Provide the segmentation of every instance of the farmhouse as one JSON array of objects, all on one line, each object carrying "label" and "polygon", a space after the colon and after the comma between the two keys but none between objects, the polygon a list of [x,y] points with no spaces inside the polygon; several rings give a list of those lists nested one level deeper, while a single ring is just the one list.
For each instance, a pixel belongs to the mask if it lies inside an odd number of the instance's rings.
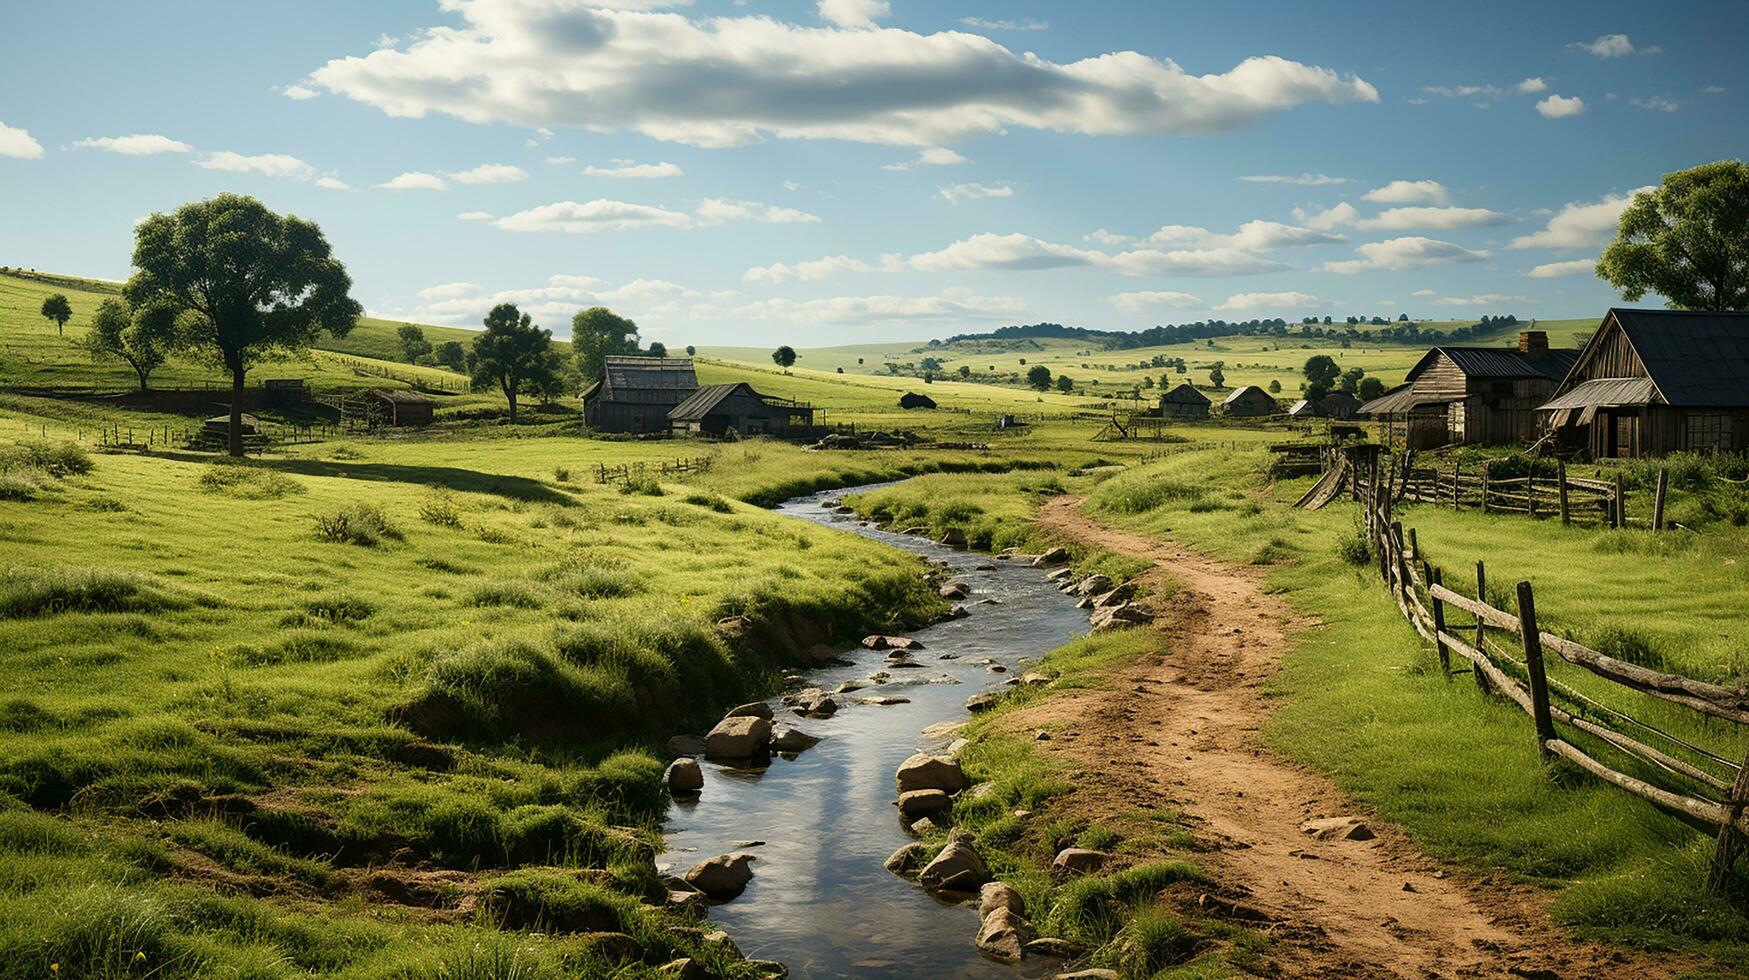
[{"label": "farmhouse", "polygon": [[1611,309],[1555,392],[1540,408],[1559,446],[1598,458],[1660,455],[1677,451],[1742,451],[1749,447],[1749,312],[1721,312]]},{"label": "farmhouse", "polygon": [[1534,441],[1539,433],[1538,407],[1552,395],[1579,355],[1574,349],[1550,349],[1545,331],[1521,331],[1517,348],[1434,347],[1410,370],[1404,384],[1361,406],[1356,414],[1383,420],[1387,445],[1401,436],[1405,448],[1420,449],[1450,444],[1499,445]]},{"label": "farmhouse", "polygon": [[382,423],[392,426],[423,426],[433,422],[435,402],[430,398],[417,392],[401,389],[379,389],[369,390],[369,409],[373,417]]},{"label": "farmhouse", "polygon": [[1182,383],[1161,396],[1160,403],[1160,414],[1167,418],[1175,418],[1204,419],[1208,417],[1211,401],[1190,383]]},{"label": "farmhouse", "polygon": [[585,390],[582,396],[585,421],[590,427],[604,432],[637,433],[666,432],[670,425],[668,413],[699,389],[693,363],[690,359],[629,356],[607,356],[605,360],[603,377]]},{"label": "farmhouse", "polygon": [[815,409],[810,405],[759,393],[745,382],[704,386],[698,389],[668,413],[668,420],[676,431],[716,436],[769,434],[780,435],[813,428]]},{"label": "farmhouse", "polygon": [[1235,391],[1223,401],[1222,405],[1224,413],[1231,417],[1263,417],[1279,414],[1280,407],[1274,398],[1259,386],[1247,385]]}]

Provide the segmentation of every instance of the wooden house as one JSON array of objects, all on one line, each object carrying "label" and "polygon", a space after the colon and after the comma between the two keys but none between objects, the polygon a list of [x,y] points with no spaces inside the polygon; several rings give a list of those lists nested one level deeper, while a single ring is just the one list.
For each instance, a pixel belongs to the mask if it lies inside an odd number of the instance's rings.
[{"label": "wooden house", "polygon": [[1207,419],[1211,403],[1209,399],[1189,383],[1182,383],[1161,396],[1160,401],[1160,415],[1166,418],[1193,419]]},{"label": "wooden house", "polygon": [[690,397],[699,387],[691,359],[632,356],[607,356],[605,360],[603,377],[585,390],[582,396],[585,422],[592,428],[605,432],[634,433],[666,432],[670,428],[669,412]]},{"label": "wooden house", "polygon": [[784,435],[797,431],[811,431],[814,426],[814,408],[806,404],[759,393],[745,382],[703,386],[667,413],[668,420],[676,431],[715,436],[743,436],[763,434]]},{"label": "wooden house", "polygon": [[394,426],[422,426],[431,424],[434,418],[435,401],[419,392],[402,389],[372,389],[368,392],[371,415],[383,424]]},{"label": "wooden house", "polygon": [[1677,451],[1743,451],[1749,448],[1749,312],[1723,312],[1610,309],[1551,398],[1540,407],[1548,427],[1561,447],[1587,453],[1593,458],[1655,456]]},{"label": "wooden house", "polygon": [[1302,420],[1326,417],[1325,412],[1321,403],[1305,399],[1297,400],[1286,412],[1290,418]]},{"label": "wooden house", "polygon": [[1222,404],[1223,412],[1230,417],[1265,417],[1279,414],[1281,410],[1276,400],[1263,388],[1253,385],[1247,385],[1236,390],[1225,399]]},{"label": "wooden house", "polygon": [[1543,331],[1523,331],[1516,349],[1442,346],[1429,350],[1409,372],[1404,384],[1360,407],[1357,414],[1384,421],[1386,442],[1394,443],[1400,435],[1405,448],[1422,449],[1451,444],[1499,445],[1534,442],[1540,431],[1539,408],[1554,392],[1579,355],[1574,349],[1550,349]]},{"label": "wooden house", "polygon": [[1352,419],[1361,404],[1358,398],[1344,391],[1338,391],[1327,396],[1318,403],[1325,417],[1342,420]]}]

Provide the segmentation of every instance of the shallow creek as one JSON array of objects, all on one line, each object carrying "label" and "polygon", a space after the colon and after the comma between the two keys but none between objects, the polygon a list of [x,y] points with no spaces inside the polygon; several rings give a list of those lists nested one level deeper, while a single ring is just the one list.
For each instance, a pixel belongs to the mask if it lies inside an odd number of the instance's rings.
[{"label": "shallow creek", "polygon": [[[912,655],[922,668],[890,670],[882,652],[854,649],[839,654],[854,665],[822,668],[809,673],[809,683],[827,690],[885,669],[893,679],[836,698],[841,709],[830,719],[801,719],[776,699],[772,703],[777,720],[824,739],[792,760],[775,756],[764,770],[735,769],[704,761],[705,787],[697,802],[673,805],[666,830],[667,851],[658,858],[663,870],[678,873],[713,855],[738,851],[755,855],[753,882],[738,899],[711,909],[710,920],[726,929],[747,957],[782,961],[795,977],[1004,977],[1041,975],[1051,963],[1032,961],[1017,969],[981,958],[972,944],[979,923],[974,908],[946,905],[882,866],[889,854],[910,840],[896,815],[894,774],[902,760],[920,749],[939,749],[954,736],[930,740],[919,734],[934,723],[964,721],[964,700],[983,690],[999,689],[1028,662],[1088,630],[1088,616],[1037,569],[862,525],[855,515],[834,513],[821,502],[840,498],[855,488],[796,498],[778,507],[780,513],[874,539],[948,564],[974,591],[965,604],[971,615],[914,632],[926,648]],[[887,706],[860,704],[855,698],[882,695],[910,698],[909,703]],[[987,658],[1008,667],[1006,674],[972,662]]]}]

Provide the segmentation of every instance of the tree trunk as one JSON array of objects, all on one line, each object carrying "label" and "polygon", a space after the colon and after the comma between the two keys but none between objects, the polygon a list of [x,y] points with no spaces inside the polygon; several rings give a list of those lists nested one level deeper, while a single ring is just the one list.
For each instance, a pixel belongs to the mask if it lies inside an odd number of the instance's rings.
[{"label": "tree trunk", "polygon": [[245,388],[245,372],[242,366],[232,368],[233,380],[228,439],[228,454],[233,457],[243,457],[245,453],[242,426],[242,410]]},{"label": "tree trunk", "polygon": [[135,365],[134,368],[138,377],[141,393],[145,394],[149,393],[148,380],[148,372]]},{"label": "tree trunk", "polygon": [[514,386],[505,386],[504,391],[507,399],[509,412],[509,423],[514,424],[516,420],[517,404],[517,393]]}]

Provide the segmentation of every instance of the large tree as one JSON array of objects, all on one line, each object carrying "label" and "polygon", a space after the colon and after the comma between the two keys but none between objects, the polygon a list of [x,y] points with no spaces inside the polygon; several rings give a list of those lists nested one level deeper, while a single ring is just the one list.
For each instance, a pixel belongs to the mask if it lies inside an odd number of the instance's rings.
[{"label": "large tree", "polygon": [[351,281],[316,224],[291,216],[278,215],[253,198],[227,193],[209,200],[185,205],[170,214],[156,213],[135,227],[134,272],[123,292],[134,308],[165,306],[190,319],[189,343],[214,355],[232,375],[229,435],[229,454],[243,456],[242,412],[247,369],[261,360],[307,349],[323,332],[344,337],[363,310],[349,295]]},{"label": "large tree", "polygon": [[1749,308],[1749,165],[1739,161],[1721,161],[1665,175],[1659,189],[1637,195],[1621,216],[1616,240],[1603,251],[1595,273],[1621,291],[1625,299],[1638,302],[1648,291],[1663,295],[1675,309],[1738,310]]},{"label": "large tree", "polygon": [[594,307],[578,312],[572,319],[572,345],[578,369],[586,386],[602,378],[604,371],[604,361],[607,356],[638,354],[638,327],[633,320],[619,315],[604,307]]},{"label": "large tree", "polygon": [[72,310],[68,299],[64,294],[56,293],[46,298],[43,302],[40,311],[42,316],[56,323],[58,336],[64,333],[64,324],[72,317]]},{"label": "large tree", "polygon": [[550,331],[534,326],[529,315],[520,312],[514,304],[504,303],[494,307],[483,320],[487,330],[473,340],[472,386],[476,390],[499,389],[507,399],[510,422],[516,421],[519,394],[531,394],[546,397],[556,394],[562,384],[562,363],[552,347]]},{"label": "large tree", "polygon": [[410,363],[417,363],[423,357],[432,352],[432,345],[426,338],[421,327],[411,324],[404,324],[397,329],[397,337],[405,360]]},{"label": "large tree", "polygon": [[782,345],[773,351],[772,358],[775,363],[786,370],[795,364],[798,358],[796,351],[790,345]]},{"label": "large tree", "polygon": [[149,377],[182,342],[178,312],[174,307],[160,303],[132,311],[123,300],[111,298],[103,301],[94,315],[89,332],[84,339],[83,346],[95,361],[124,361],[136,372],[141,393],[149,392]]},{"label": "large tree", "polygon": [[437,345],[433,352],[434,361],[455,371],[461,371],[465,365],[466,357],[466,352],[462,344],[455,340],[448,340]]},{"label": "large tree", "polygon": [[1334,359],[1328,355],[1318,354],[1308,358],[1303,367],[1303,373],[1309,385],[1321,386],[1327,394],[1329,389],[1341,375],[1341,369]]},{"label": "large tree", "polygon": [[1029,386],[1039,391],[1048,390],[1052,383],[1054,377],[1047,365],[1033,365],[1026,375]]}]

